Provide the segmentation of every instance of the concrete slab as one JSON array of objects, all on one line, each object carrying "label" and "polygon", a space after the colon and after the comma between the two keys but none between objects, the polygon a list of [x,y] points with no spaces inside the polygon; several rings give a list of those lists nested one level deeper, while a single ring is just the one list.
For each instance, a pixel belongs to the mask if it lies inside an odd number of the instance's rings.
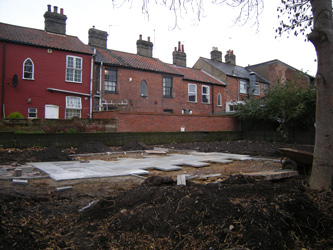
[{"label": "concrete slab", "polygon": [[298,175],[298,172],[293,170],[283,170],[279,171],[266,171],[262,172],[244,173],[243,176],[245,176],[257,178],[268,180],[275,180],[280,179],[293,177]]},{"label": "concrete slab", "polygon": [[139,159],[135,158],[120,158],[115,161],[110,161],[94,160],[85,162],[75,161],[53,162],[41,162],[31,163],[32,166],[37,168],[48,174],[53,180],[57,181],[78,179],[95,178],[110,177],[134,175],[141,175],[148,174],[150,169],[155,169],[163,171],[173,171],[180,170],[182,165],[199,168],[209,166],[210,162],[229,163],[233,160],[251,160],[252,158],[246,155],[241,155],[218,153],[210,153],[192,152],[189,154],[172,154],[164,156],[149,155]]}]

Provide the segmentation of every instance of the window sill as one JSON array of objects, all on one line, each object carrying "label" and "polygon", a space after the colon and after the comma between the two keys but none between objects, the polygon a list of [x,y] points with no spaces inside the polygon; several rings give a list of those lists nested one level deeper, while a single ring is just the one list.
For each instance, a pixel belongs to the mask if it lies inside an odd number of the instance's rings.
[{"label": "window sill", "polygon": [[82,84],[82,81],[80,82],[71,81],[65,80],[65,82],[70,83]]},{"label": "window sill", "polygon": [[110,91],[104,91],[104,93],[109,94],[118,94],[118,92]]},{"label": "window sill", "polygon": [[163,98],[167,98],[172,99],[175,97],[169,96],[163,96]]}]

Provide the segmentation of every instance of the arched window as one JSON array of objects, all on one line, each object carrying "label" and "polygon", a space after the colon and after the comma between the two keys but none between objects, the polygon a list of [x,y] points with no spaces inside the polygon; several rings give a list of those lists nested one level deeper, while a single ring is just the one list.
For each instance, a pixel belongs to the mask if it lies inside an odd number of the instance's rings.
[{"label": "arched window", "polygon": [[218,93],[217,98],[217,106],[222,106],[222,97],[220,93]]},{"label": "arched window", "polygon": [[23,79],[28,79],[33,80],[34,78],[34,66],[33,61],[29,58],[28,58],[24,61],[23,66]]},{"label": "arched window", "polygon": [[145,97],[149,96],[148,95],[148,93],[147,84],[145,80],[142,80],[141,84],[140,85],[140,96]]}]

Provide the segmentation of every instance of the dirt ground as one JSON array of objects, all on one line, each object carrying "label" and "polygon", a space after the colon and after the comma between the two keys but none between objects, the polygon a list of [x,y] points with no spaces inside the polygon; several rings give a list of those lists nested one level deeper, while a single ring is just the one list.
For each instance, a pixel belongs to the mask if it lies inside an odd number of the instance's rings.
[{"label": "dirt ground", "polygon": [[[312,152],[313,147],[304,145],[293,145],[248,141],[229,142],[195,143],[160,145],[155,146],[169,148],[171,152],[184,153],[188,150],[207,152],[223,152],[245,154],[267,159],[255,161],[244,161],[225,164],[216,164],[200,169],[183,166],[182,171],[165,172],[153,170],[146,176],[138,177],[136,182],[126,179],[115,184],[110,178],[97,181],[88,181],[76,183],[70,190],[58,192],[47,178],[29,182],[28,186],[14,185],[7,179],[0,179],[0,249],[271,249],[333,249],[333,192],[314,192],[307,188],[308,175],[272,181],[243,177],[241,173],[273,170],[281,168],[281,164],[277,161],[282,155],[277,148],[289,147]],[[94,141],[79,148],[63,149],[56,148],[0,149],[0,164],[13,167],[33,161],[56,161],[76,159],[83,160],[101,159],[106,160],[114,160],[118,157],[142,157],[142,150],[153,148],[138,142],[132,142],[121,148],[109,148]],[[187,174],[195,178],[188,180],[186,186],[177,186],[175,181],[178,174]],[[108,151],[114,154],[100,154]],[[86,156],[81,154],[96,153]]]}]

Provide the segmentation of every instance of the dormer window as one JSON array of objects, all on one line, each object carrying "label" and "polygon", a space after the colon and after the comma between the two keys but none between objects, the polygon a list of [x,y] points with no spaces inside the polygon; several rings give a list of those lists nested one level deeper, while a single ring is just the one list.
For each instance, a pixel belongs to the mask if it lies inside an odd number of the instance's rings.
[{"label": "dormer window", "polygon": [[28,58],[24,61],[23,66],[23,79],[33,80],[34,78],[34,66],[33,61],[29,58]]}]

